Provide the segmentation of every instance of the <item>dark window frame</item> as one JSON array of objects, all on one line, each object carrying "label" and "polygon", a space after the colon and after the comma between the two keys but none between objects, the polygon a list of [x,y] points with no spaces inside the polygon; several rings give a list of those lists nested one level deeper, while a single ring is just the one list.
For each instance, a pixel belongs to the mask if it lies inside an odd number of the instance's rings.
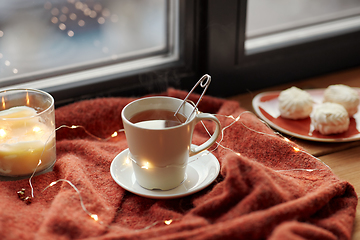
[{"label": "dark window frame", "polygon": [[247,0],[229,0],[225,3],[217,0],[208,0],[208,46],[207,50],[208,56],[206,65],[207,67],[207,73],[211,75],[213,79],[209,93],[218,96],[226,97],[275,85],[299,80],[355,67],[360,65],[360,48],[358,44],[360,41],[360,31],[353,32],[310,42],[295,45],[251,55],[246,55],[244,47],[245,43],[246,15]]}]

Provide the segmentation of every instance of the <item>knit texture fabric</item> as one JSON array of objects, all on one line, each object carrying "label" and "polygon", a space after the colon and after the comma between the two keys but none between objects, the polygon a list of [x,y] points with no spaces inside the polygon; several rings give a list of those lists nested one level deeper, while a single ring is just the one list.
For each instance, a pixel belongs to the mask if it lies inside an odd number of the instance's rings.
[{"label": "knit texture fabric", "polygon": [[[0,182],[0,239],[97,239],[272,239],[276,240],[289,239],[350,239],[354,221],[357,202],[357,196],[352,185],[339,179],[329,168],[318,159],[305,152],[296,144],[286,141],[270,129],[253,114],[244,111],[237,102],[205,96],[199,104],[199,111],[215,114],[224,128],[223,136],[217,140],[221,144],[210,149],[221,165],[220,174],[213,183],[204,189],[186,197],[159,200],[140,197],[121,188],[111,177],[110,166],[114,158],[127,147],[125,134],[121,133],[104,142],[89,135],[86,131],[100,138],[108,138],[113,132],[122,128],[121,109],[134,98],[102,98],[78,102],[56,109],[56,126],[67,125],[77,125],[85,127],[76,129],[62,128],[57,131],[57,160],[52,171],[33,177],[34,197],[32,203],[28,205],[18,198],[17,192],[25,187],[27,196],[31,193],[28,179]],[[59,179],[66,179],[79,189],[85,208],[99,217],[98,222],[94,221],[81,207],[80,198],[76,191],[66,182],[61,182],[43,191],[50,183]],[[192,143],[200,145],[210,137],[202,124],[198,124],[195,129]],[[187,93],[170,88],[164,95],[184,99]],[[211,122],[204,122],[210,134],[214,128]],[[190,99],[197,103],[199,95],[193,94]]]}]

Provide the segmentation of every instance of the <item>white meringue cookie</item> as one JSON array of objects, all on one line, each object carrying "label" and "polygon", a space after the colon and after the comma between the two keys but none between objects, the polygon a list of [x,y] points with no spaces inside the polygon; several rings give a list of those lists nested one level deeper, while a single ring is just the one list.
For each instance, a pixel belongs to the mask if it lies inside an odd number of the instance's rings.
[{"label": "white meringue cookie", "polygon": [[342,105],[335,103],[325,102],[327,103],[323,103],[314,109],[310,116],[311,118],[311,123],[316,131],[317,129],[321,134],[325,135],[336,134],[344,132],[348,130],[350,121],[348,113]]},{"label": "white meringue cookie", "polygon": [[324,96],[323,102],[330,102],[337,103],[343,105],[348,112],[349,116],[350,117],[354,115],[358,110],[358,106],[360,101],[358,92],[354,89],[346,85],[341,84],[337,84],[335,85],[330,85],[324,92]]},{"label": "white meringue cookie", "polygon": [[301,119],[309,117],[310,113],[312,112],[313,106],[313,100],[310,94],[305,91],[294,86],[281,92],[278,98],[279,104],[279,110],[282,117],[296,120],[297,119]]}]

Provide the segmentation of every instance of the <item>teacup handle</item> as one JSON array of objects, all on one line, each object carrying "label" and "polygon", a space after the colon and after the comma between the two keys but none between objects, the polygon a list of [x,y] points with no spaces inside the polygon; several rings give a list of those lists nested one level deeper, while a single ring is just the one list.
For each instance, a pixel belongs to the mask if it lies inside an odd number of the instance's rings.
[{"label": "teacup handle", "polygon": [[195,125],[202,120],[210,120],[215,122],[216,124],[216,128],[212,136],[204,143],[194,148],[190,148],[189,155],[190,156],[196,155],[197,154],[211,147],[216,141],[221,131],[221,125],[219,121],[214,115],[207,113],[200,113],[196,115],[195,120]]}]

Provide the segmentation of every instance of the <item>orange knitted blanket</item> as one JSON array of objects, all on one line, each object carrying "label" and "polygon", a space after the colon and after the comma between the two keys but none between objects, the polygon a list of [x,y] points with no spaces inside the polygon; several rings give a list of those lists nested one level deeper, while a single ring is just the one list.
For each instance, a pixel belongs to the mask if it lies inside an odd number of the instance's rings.
[{"label": "orange knitted blanket", "polygon": [[[244,111],[237,102],[205,96],[199,106],[200,111],[216,114],[225,129],[219,146],[212,152],[220,163],[221,168],[217,179],[206,188],[189,196],[172,199],[148,199],[126,191],[113,180],[110,173],[110,166],[114,158],[127,147],[125,135],[121,133],[107,141],[102,141],[89,135],[86,131],[101,138],[107,138],[115,131],[122,128],[121,109],[134,98],[105,98],[81,101],[56,109],[56,125],[77,125],[85,127],[74,129],[62,128],[57,131],[57,159],[53,171],[33,177],[34,197],[30,205],[18,199],[17,192],[25,187],[27,196],[31,193],[28,179],[13,181],[0,181],[0,239],[134,239],[332,239],[350,239],[357,205],[357,196],[353,187],[348,182],[340,180],[329,168],[318,159],[302,151],[295,151],[294,147],[300,147],[285,141],[266,126],[252,113],[244,113],[234,124],[234,119]],[[199,123],[194,131],[193,144],[200,144],[208,138],[208,131]],[[183,99],[187,93],[170,88],[164,95]],[[61,182],[43,191],[50,183],[60,179],[67,179],[78,189],[80,196],[68,182]],[[90,213],[96,214],[98,222],[91,218],[81,205],[80,195],[84,206]],[[199,96],[194,94],[190,97],[195,103]],[[206,125],[210,133],[212,129],[211,123]]]}]

